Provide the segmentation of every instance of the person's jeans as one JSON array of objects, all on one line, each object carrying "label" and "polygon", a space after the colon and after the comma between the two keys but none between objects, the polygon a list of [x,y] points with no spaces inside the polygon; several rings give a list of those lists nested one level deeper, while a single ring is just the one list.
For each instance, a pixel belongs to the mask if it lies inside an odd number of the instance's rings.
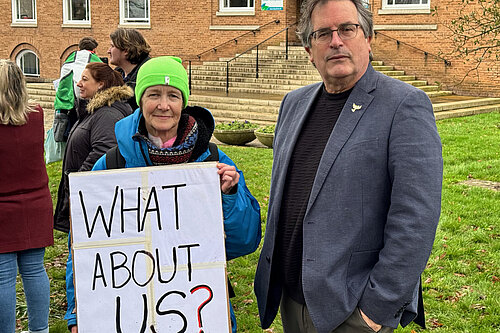
[{"label": "person's jeans", "polygon": [[44,267],[44,258],[45,248],[39,248],[15,252],[7,253],[0,253],[0,328],[2,333],[14,333],[16,324],[16,279],[18,268],[22,278],[28,311],[28,325],[30,333],[49,333],[48,323],[50,296],[50,289],[49,280]]}]

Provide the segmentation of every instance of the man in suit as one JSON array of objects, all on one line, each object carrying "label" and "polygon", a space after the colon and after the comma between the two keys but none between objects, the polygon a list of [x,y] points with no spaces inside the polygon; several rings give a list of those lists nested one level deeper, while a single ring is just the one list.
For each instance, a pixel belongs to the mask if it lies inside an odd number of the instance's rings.
[{"label": "man in suit", "polygon": [[374,71],[370,63],[371,42],[373,31],[372,14],[365,9],[361,0],[305,0],[297,32],[323,82],[307,86],[287,94],[282,102],[276,127],[271,189],[266,234],[255,278],[255,288],[262,328],[269,327],[280,308],[285,333],[318,332],[322,333],[391,332],[400,324],[405,326],[417,317],[424,325],[420,278],[431,251],[439,218],[442,180],[442,153],[431,102],[423,91]]}]

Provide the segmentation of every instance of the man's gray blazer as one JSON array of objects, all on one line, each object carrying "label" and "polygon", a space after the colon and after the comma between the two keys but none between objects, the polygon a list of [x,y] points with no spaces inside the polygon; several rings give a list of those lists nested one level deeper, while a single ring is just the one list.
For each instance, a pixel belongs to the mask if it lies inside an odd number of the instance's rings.
[{"label": "man's gray blazer", "polygon": [[[303,223],[302,283],[306,302],[312,320],[319,333],[329,332],[342,323],[358,306],[371,319],[379,324],[396,328],[398,324],[407,325],[416,315],[420,277],[430,254],[440,213],[442,178],[442,156],[441,145],[430,100],[423,91],[377,72],[370,64],[365,74],[356,84],[345,105],[324,149],[312,188]],[[296,140],[317,96],[322,88],[321,82],[291,92],[283,99],[275,132],[274,157],[267,227],[255,279],[255,287],[262,327],[268,328],[277,314],[282,288],[279,279],[271,279],[274,248],[286,173]],[[308,168],[308,161],[304,160],[303,167]]]}]

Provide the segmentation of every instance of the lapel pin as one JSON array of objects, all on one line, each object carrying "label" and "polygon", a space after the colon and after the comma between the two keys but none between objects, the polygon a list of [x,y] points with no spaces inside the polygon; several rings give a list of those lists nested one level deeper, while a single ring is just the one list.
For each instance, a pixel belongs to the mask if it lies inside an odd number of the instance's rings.
[{"label": "lapel pin", "polygon": [[354,103],[353,103],[351,111],[354,112],[361,109],[362,107],[362,105],[357,105]]}]

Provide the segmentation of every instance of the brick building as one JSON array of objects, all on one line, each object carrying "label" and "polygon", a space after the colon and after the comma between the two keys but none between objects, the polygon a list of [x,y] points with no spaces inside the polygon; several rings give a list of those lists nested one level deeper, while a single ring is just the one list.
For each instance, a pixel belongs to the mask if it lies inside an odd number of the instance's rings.
[{"label": "brick building", "polygon": [[[97,39],[100,44],[96,52],[104,57],[109,46],[109,34],[118,27],[129,27],[139,29],[153,47],[152,55],[178,55],[186,59],[197,59],[197,55],[247,32],[254,31],[213,51],[206,52],[201,59],[217,56],[228,56],[265,39],[296,22],[301,0],[188,0],[182,1],[132,0],[99,1],[91,0],[0,0],[0,9],[5,15],[0,16],[0,57],[16,60],[27,75],[49,79],[58,78],[61,63],[75,49],[80,38],[89,35]],[[467,78],[460,84],[464,75],[473,65],[454,55],[448,54],[452,51],[451,38],[447,24],[456,17],[462,1],[448,0],[366,0],[373,13],[376,33],[372,44],[375,58],[410,72],[433,83],[439,83],[444,88],[462,94],[500,97],[500,79],[497,70],[491,70],[493,63],[483,65],[475,75]],[[285,41],[284,32],[270,42]],[[295,40],[292,26],[288,34],[291,41]]]}]

